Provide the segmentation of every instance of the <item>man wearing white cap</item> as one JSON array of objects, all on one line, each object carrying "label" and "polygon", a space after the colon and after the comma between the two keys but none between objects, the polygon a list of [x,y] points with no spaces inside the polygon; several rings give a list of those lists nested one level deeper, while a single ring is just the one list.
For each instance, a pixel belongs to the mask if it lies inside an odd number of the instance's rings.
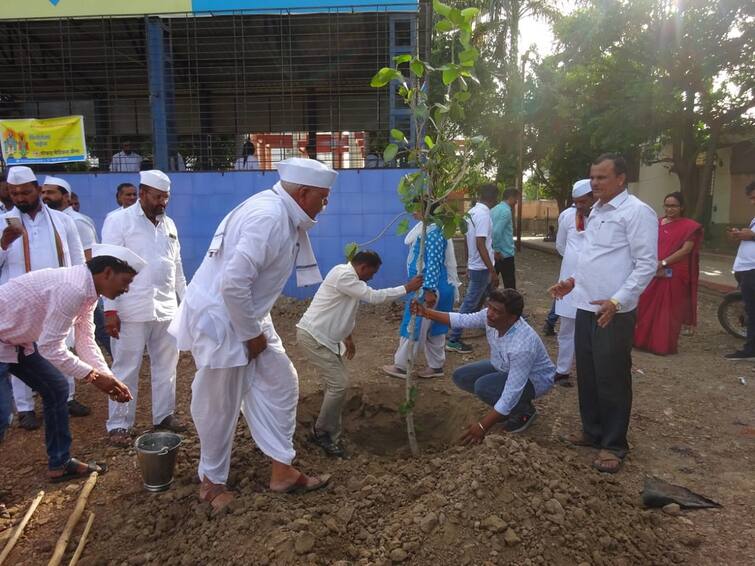
[{"label": "man wearing white cap", "polygon": [[[571,276],[576,270],[578,259],[584,240],[584,233],[586,224],[593,202],[592,190],[590,179],[583,179],[574,184],[572,192],[573,205],[562,212],[559,217],[556,241],[556,249],[563,259],[559,279],[563,280]],[[555,382],[565,386],[571,386],[570,373],[574,359],[574,337],[576,313],[576,304],[574,298],[571,294],[566,296],[561,300],[555,301],[555,312],[560,318],[560,326],[558,334],[558,342],[559,346]]]},{"label": "man wearing white cap", "polygon": [[186,284],[182,266],[178,236],[175,224],[165,213],[170,194],[170,178],[159,170],[140,171],[139,202],[108,217],[103,225],[102,242],[126,247],[145,259],[147,267],[135,278],[129,293],[115,300],[105,300],[106,329],[112,338],[113,370],[133,392],[134,400],[126,405],[110,403],[108,420],[106,424],[111,444],[118,446],[130,446],[130,434],[135,421],[139,376],[145,345],[149,356],[152,390],[152,420],[155,427],[178,432],[184,431],[185,427],[175,416],[176,368],[179,354],[174,337],[168,334],[168,327],[185,292]]},{"label": "man wearing white cap", "polygon": [[97,241],[97,236],[96,229],[91,219],[76,211],[70,203],[70,196],[72,192],[70,185],[65,179],[51,176],[47,176],[44,181],[42,188],[42,200],[49,208],[63,212],[73,219],[77,228],[86,260],[91,259],[91,253],[92,247]]},{"label": "man wearing white cap", "polygon": [[[145,263],[129,250],[112,246],[105,246],[94,251],[94,258],[86,264],[58,269],[43,269],[24,274],[0,286],[0,374],[0,381],[7,383],[10,371],[39,393],[44,407],[45,435],[50,481],[57,482],[84,477],[93,471],[103,472],[107,469],[102,465],[84,463],[70,456],[71,437],[67,404],[68,384],[63,374],[72,375],[77,379],[94,385],[117,402],[125,402],[131,398],[128,388],[111,373],[95,341],[92,315],[100,294],[112,299],[127,291],[134,276]],[[0,387],[0,439],[4,435],[8,420],[7,387]],[[65,343],[73,328],[75,336],[76,355],[69,351]]]},{"label": "man wearing white cap", "polygon": [[181,350],[191,350],[198,369],[192,388],[192,416],[200,439],[201,455],[198,472],[201,482],[199,497],[219,510],[234,498],[226,488],[233,440],[240,408],[244,414],[256,445],[273,461],[269,489],[278,492],[309,491],[323,487],[330,478],[306,476],[291,465],[295,455],[293,444],[298,396],[298,376],[273,325],[270,312],[295,266],[298,286],[318,283],[322,280],[307,233],[326,204],[337,173],[318,161],[292,157],[278,164],[280,180],[273,188],[252,196],[229,213],[217,228],[208,252],[187,290],[187,294],[171,327]]},{"label": "man wearing white cap", "polygon": [[[45,206],[40,197],[41,193],[36,176],[30,168],[23,166],[14,166],[9,169],[7,178],[10,194],[15,207],[4,215],[2,238],[0,242],[0,283],[4,283],[28,272],[46,268],[56,268],[82,264],[86,260],[75,223],[69,216]],[[33,391],[20,380],[13,378],[12,383],[20,427],[30,430],[38,428],[39,424],[34,411]],[[90,413],[89,408],[74,400],[75,384],[73,378],[69,378],[69,408],[73,416],[84,416]]]}]

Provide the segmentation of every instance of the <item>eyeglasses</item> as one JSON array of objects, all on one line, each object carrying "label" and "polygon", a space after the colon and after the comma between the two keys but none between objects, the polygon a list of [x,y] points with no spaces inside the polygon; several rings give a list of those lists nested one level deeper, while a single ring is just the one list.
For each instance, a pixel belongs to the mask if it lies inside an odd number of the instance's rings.
[{"label": "eyeglasses", "polygon": [[681,206],[680,205],[676,205],[664,204],[663,207],[666,208],[681,208]]}]

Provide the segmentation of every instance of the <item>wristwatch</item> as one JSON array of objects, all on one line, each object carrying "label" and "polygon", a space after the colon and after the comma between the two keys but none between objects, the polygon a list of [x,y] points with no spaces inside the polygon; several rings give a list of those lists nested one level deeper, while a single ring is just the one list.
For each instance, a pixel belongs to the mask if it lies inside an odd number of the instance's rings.
[{"label": "wristwatch", "polygon": [[616,312],[621,312],[622,307],[620,302],[616,299],[611,297],[610,302],[613,303],[616,309]]},{"label": "wristwatch", "polygon": [[668,264],[666,260],[665,259],[661,261],[662,268],[663,267],[667,267]]}]

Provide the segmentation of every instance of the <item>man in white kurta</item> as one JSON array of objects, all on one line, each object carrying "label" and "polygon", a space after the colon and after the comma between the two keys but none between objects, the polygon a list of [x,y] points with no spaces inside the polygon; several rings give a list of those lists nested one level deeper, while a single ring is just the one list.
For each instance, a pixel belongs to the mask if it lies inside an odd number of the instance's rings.
[{"label": "man in white kurta", "polygon": [[[562,261],[559,280],[563,280],[569,277],[576,271],[579,256],[584,240],[584,232],[587,220],[593,201],[590,179],[583,179],[574,184],[572,192],[573,206],[566,209],[560,214],[558,221],[558,230],[556,240],[556,249],[562,257]],[[560,318],[560,326],[558,334],[558,342],[559,346],[555,382],[561,385],[570,386],[570,373],[574,360],[574,337],[576,313],[576,305],[572,295],[566,295],[563,299],[555,302],[555,312]]]},{"label": "man in white kurta", "polygon": [[51,176],[47,176],[44,181],[42,188],[42,200],[51,209],[60,211],[66,214],[74,220],[79,236],[86,260],[91,259],[92,248],[97,242],[97,236],[96,229],[91,219],[80,213],[74,210],[70,203],[70,195],[72,192],[70,185],[65,179]]},{"label": "man in white kurta", "polygon": [[218,227],[207,254],[191,282],[171,329],[181,350],[191,350],[198,369],[192,387],[192,415],[200,440],[201,454],[198,473],[201,480],[200,497],[219,510],[234,498],[225,486],[229,473],[232,445],[240,410],[242,410],[257,446],[273,460],[270,488],[278,492],[318,489],[327,483],[327,478],[308,477],[291,466],[295,454],[293,443],[298,395],[298,376],[273,325],[270,313],[295,265],[298,285],[319,283],[322,279],[306,232],[316,223],[314,219],[324,206],[337,173],[322,163],[310,159],[292,158],[277,164],[281,181],[272,188],[252,196],[228,214]]},{"label": "man in white kurta", "polygon": [[318,445],[331,457],[343,457],[346,453],[340,441],[342,429],[341,415],[348,384],[348,376],[343,358],[352,359],[357,351],[351,335],[355,326],[359,303],[378,304],[397,299],[417,290],[422,286],[422,276],[416,276],[404,285],[376,290],[367,284],[378,271],[382,262],[379,255],[372,251],[360,251],[347,263],[335,266],[328,274],[315,295],[310,305],[297,325],[297,339],[309,362],[320,370],[325,386],[324,398],[317,421],[313,423],[310,441]]},{"label": "man in white kurta", "polygon": [[[2,216],[6,219],[2,221],[3,234],[0,252],[0,285],[27,272],[47,268],[66,267],[83,264],[85,260],[83,250],[75,223],[70,217],[44,205],[41,199],[41,191],[36,177],[29,167],[18,166],[9,168],[7,179],[10,194],[15,206]],[[29,430],[36,429],[39,425],[35,412],[33,392],[25,383],[14,377],[12,381],[14,398],[19,417],[19,426]],[[74,416],[86,416],[90,409],[74,400],[75,384],[73,377],[69,376],[69,408]]]},{"label": "man in white kurta", "polygon": [[110,403],[108,420],[106,424],[111,444],[118,446],[130,446],[130,434],[135,422],[139,375],[145,347],[149,356],[152,390],[152,421],[155,427],[178,432],[185,430],[185,426],[174,416],[175,406],[176,371],[179,353],[174,337],[168,333],[168,327],[185,292],[186,284],[182,266],[178,236],[175,224],[165,213],[170,194],[170,179],[159,170],[140,172],[139,202],[108,217],[103,227],[103,243],[126,247],[144,259],[147,265],[133,280],[129,293],[105,302],[106,329],[112,338],[113,372],[120,377],[133,393],[133,400],[127,404]]}]

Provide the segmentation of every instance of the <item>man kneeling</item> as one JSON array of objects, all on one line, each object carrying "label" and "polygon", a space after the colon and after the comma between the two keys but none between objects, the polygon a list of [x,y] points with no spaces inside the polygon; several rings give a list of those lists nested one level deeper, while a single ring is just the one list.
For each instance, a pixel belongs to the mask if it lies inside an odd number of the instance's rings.
[{"label": "man kneeling", "polygon": [[344,450],[340,442],[342,409],[346,396],[348,378],[343,358],[352,359],[356,350],[351,334],[354,328],[360,301],[376,304],[396,299],[419,289],[422,284],[422,277],[417,275],[404,285],[378,290],[373,289],[366,284],[378,271],[382,263],[380,256],[374,251],[361,251],[356,254],[350,263],[335,266],[328,274],[321,285],[307,310],[297,325],[297,339],[309,362],[321,370],[326,389],[319,417],[313,425],[310,440],[321,447],[328,456],[344,457]]},{"label": "man kneeling", "polygon": [[532,400],[545,394],[553,386],[555,369],[538,334],[521,317],[525,301],[517,290],[508,289],[490,291],[487,307],[481,311],[469,314],[447,313],[428,309],[417,303],[413,303],[413,310],[418,315],[455,328],[485,328],[490,350],[490,359],[467,364],[458,368],[453,375],[453,381],[460,388],[474,394],[493,409],[480,420],[470,425],[460,441],[465,444],[479,443],[490,428],[498,422],[503,421],[503,429],[509,432],[521,432],[529,426],[537,414]]}]

